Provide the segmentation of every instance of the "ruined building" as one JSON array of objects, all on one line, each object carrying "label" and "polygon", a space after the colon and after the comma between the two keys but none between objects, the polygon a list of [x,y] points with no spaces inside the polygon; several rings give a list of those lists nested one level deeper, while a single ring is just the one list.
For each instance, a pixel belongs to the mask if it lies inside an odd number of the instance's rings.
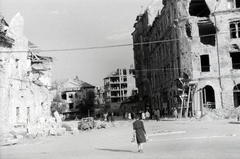
[{"label": "ruined building", "polygon": [[48,88],[51,82],[51,68],[52,58],[48,57],[41,56],[36,53],[32,43],[27,39],[23,33],[24,20],[18,12],[9,24],[5,21],[4,17],[0,15],[0,78],[0,92],[1,96],[0,101],[0,117],[1,127],[0,132],[6,132],[10,130],[19,125],[23,125],[29,123],[34,124],[39,117],[43,117],[50,116],[50,106],[52,98],[49,92]]},{"label": "ruined building", "polygon": [[86,98],[87,92],[91,91],[94,92],[95,90],[95,86],[92,85],[79,79],[77,75],[74,79],[68,78],[70,79],[61,79],[57,80],[52,83],[52,86],[56,92],[55,91],[55,95],[57,93],[66,104],[67,110],[66,108],[65,112],[78,112],[80,108],[79,109],[79,105],[84,104],[84,102]]},{"label": "ruined building", "polygon": [[120,107],[121,102],[122,102],[132,95],[133,91],[136,90],[135,81],[134,69],[132,68],[128,69],[124,68],[120,69],[120,68],[111,73],[106,77],[104,79],[104,95],[105,103],[111,105],[111,108],[116,109]]},{"label": "ruined building", "polygon": [[[134,25],[135,29],[133,33],[135,67],[137,71],[136,82],[143,105],[150,103],[152,108],[164,109],[170,115],[173,107],[180,108],[189,115],[193,114],[197,115],[201,114],[206,107],[214,109],[221,109],[233,107],[238,107],[240,104],[240,13],[240,0],[162,0],[163,9],[159,0],[154,0],[152,4],[142,14],[138,15]],[[151,21],[153,14],[149,13],[155,13],[154,21]]]}]

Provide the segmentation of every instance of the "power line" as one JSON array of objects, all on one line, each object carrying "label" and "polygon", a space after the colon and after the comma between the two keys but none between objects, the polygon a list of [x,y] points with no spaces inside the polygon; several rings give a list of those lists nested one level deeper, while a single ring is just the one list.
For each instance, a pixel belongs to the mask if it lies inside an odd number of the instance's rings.
[{"label": "power line", "polygon": [[[113,48],[121,47],[134,46],[149,44],[160,43],[176,41],[180,40],[182,39],[171,39],[167,40],[161,40],[145,42],[137,43],[126,44],[110,45],[104,46],[88,47],[77,48],[61,49],[53,49],[41,50],[36,51],[38,52],[58,52],[73,51],[90,50],[102,49]],[[222,34],[229,33],[229,31],[223,31],[225,32],[220,32],[216,34],[217,33],[204,35],[192,37],[189,38],[198,38],[205,37],[214,36],[218,34]],[[25,53],[30,51],[32,50],[25,50],[13,51],[8,50],[4,51],[0,51],[0,53]],[[231,29],[230,30],[231,32]]]}]

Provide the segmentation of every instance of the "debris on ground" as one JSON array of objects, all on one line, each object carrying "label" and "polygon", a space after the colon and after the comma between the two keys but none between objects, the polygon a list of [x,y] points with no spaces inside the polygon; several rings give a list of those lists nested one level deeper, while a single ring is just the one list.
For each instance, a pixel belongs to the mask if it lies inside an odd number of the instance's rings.
[{"label": "debris on ground", "polygon": [[231,108],[221,109],[209,109],[205,108],[204,111],[204,115],[200,118],[198,119],[201,121],[210,121],[226,119],[236,119],[238,122],[240,118],[240,107],[229,107]]}]

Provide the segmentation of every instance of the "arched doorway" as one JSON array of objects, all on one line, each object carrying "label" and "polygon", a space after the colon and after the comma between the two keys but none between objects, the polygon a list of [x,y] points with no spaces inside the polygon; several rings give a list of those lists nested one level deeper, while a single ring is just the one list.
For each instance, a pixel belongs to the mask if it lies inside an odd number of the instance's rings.
[{"label": "arched doorway", "polygon": [[215,98],[214,89],[210,86],[208,85],[204,87],[202,91],[203,91],[203,103],[204,107],[215,109],[216,108],[215,105]]},{"label": "arched doorway", "polygon": [[236,107],[240,106],[240,84],[236,84],[238,85],[234,86],[233,91],[234,103],[234,107]]}]

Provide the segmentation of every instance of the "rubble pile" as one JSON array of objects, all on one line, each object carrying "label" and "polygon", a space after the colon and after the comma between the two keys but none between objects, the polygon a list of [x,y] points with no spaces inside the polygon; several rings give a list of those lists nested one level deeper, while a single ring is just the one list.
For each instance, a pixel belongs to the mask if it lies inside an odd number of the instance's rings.
[{"label": "rubble pile", "polygon": [[99,129],[103,129],[115,127],[119,127],[122,125],[120,123],[112,122],[108,122],[97,120],[98,121],[94,121],[94,128]]},{"label": "rubble pile", "polygon": [[211,121],[225,119],[237,119],[237,121],[240,115],[240,107],[229,107],[231,108],[221,109],[205,109],[204,112],[205,114],[198,120],[205,121]]},{"label": "rubble pile", "polygon": [[57,123],[57,121],[52,117],[40,117],[37,123],[37,124],[29,126],[27,129],[28,131],[28,133],[26,137],[31,138],[41,137],[52,136],[60,136],[62,135],[66,132],[66,128],[62,127],[61,128],[61,123]]}]

